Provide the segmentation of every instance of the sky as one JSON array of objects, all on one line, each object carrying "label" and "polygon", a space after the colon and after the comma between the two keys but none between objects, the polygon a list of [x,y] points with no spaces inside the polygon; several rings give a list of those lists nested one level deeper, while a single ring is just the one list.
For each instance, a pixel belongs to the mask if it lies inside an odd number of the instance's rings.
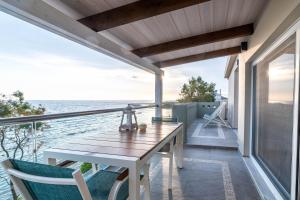
[{"label": "sky", "polygon": [[[24,92],[26,100],[149,100],[154,101],[154,75],[150,73],[134,67],[69,40],[9,15],[0,11],[0,93],[5,94],[10,94],[17,90]],[[164,101],[175,100],[179,98],[179,93],[182,86],[187,81],[193,76],[201,76],[205,81],[216,83],[216,89],[222,89],[222,94],[227,95],[227,80],[224,79],[224,73],[227,57],[220,58],[165,68],[165,74],[163,78],[163,90]]]}]

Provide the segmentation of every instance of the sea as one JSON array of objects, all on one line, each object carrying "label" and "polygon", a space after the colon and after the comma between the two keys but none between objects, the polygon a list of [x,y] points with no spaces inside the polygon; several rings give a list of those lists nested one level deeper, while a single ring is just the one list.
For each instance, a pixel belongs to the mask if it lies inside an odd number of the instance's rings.
[{"label": "sea", "polygon": [[[24,148],[24,156],[23,160],[26,160],[36,162],[43,162],[43,150],[72,139],[77,137],[96,134],[100,132],[104,132],[118,130],[121,120],[122,112],[115,112],[113,113],[109,113],[85,116],[61,119],[45,121],[42,122],[42,127],[35,132],[34,137],[29,139]],[[136,106],[141,105],[146,105],[153,102],[150,101],[122,100],[45,100],[30,100],[29,102],[34,106],[38,106],[40,105],[46,108],[45,114],[67,113],[68,112],[83,111],[116,108],[124,108],[129,104],[133,104]],[[11,200],[12,198],[6,175],[0,167],[0,200]],[[147,108],[136,110],[136,114],[138,123],[151,123],[151,118],[155,112],[154,108]],[[163,109],[164,116],[171,116],[171,109]],[[0,161],[6,158],[5,154],[0,148]],[[8,140],[7,145],[15,145],[9,141]],[[20,152],[16,157],[20,156]]]}]

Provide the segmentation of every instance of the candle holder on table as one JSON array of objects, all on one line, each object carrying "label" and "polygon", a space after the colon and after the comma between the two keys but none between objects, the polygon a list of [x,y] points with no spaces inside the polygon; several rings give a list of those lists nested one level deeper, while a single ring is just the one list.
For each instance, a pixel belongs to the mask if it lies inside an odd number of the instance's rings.
[{"label": "candle holder on table", "polygon": [[[123,111],[121,123],[119,129],[120,132],[131,132],[138,129],[137,118],[132,106],[130,105],[128,105]],[[124,118],[126,118],[126,123],[124,123]]]}]

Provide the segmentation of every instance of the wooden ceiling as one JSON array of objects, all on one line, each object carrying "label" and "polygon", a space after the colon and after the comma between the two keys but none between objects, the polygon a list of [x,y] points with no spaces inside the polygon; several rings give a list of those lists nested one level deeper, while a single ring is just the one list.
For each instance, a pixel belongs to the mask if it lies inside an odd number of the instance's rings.
[{"label": "wooden ceiling", "polygon": [[249,37],[254,31],[254,25],[268,0],[161,0],[140,0],[140,1],[128,0],[44,0],[49,4],[98,33],[108,38],[121,46],[125,47],[130,51],[138,56],[159,67],[165,67],[207,59],[235,54],[241,52],[240,46],[241,42],[247,41]]},{"label": "wooden ceiling", "polygon": [[140,20],[166,13],[183,8],[190,6],[196,5],[201,3],[209,1],[209,0],[159,0],[141,0],[115,8],[99,13],[83,18],[78,21],[84,24],[97,32],[105,30],[134,22]]}]

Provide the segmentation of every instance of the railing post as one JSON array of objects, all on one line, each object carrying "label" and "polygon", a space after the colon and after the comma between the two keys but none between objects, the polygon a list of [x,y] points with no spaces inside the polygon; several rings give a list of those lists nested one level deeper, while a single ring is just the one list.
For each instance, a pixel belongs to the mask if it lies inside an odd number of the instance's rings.
[{"label": "railing post", "polygon": [[37,135],[36,130],[37,132],[36,125],[36,121],[33,121],[32,123],[32,127],[31,132],[32,130],[33,144],[33,162],[37,162],[37,138],[36,133]]},{"label": "railing post", "polygon": [[161,74],[155,74],[155,104],[159,106],[157,108],[156,106],[155,112],[155,116],[157,117],[161,117],[162,115],[162,107],[163,91],[163,79]]}]

